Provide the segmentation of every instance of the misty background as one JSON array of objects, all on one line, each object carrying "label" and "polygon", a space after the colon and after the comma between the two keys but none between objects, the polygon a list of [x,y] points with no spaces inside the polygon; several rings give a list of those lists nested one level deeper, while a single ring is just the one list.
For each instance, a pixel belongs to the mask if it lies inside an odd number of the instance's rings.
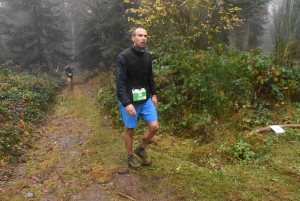
[{"label": "misty background", "polygon": [[[24,70],[35,71],[51,71],[63,68],[70,61],[75,69],[93,70],[101,66],[106,69],[114,65],[115,59],[119,52],[130,45],[130,32],[135,25],[127,19],[135,14],[127,11],[139,6],[139,1],[133,1],[126,3],[122,0],[107,1],[103,0],[32,0],[26,1],[18,0],[14,1],[0,0],[0,11],[1,35],[0,40],[1,50],[0,61],[11,59]],[[280,24],[279,20],[289,13],[285,10],[289,4],[294,13],[298,12],[299,2],[291,0],[245,0],[241,1],[229,0],[224,0],[222,5],[216,3],[215,9],[226,9],[227,5],[233,5],[242,9],[235,13],[243,21],[231,30],[223,30],[218,34],[210,34],[214,39],[211,43],[204,35],[199,38],[199,45],[192,49],[205,49],[209,46],[214,46],[222,43],[246,51],[260,46],[266,54],[282,51],[286,50],[282,43],[291,46],[291,40],[296,41],[298,37],[297,27],[286,30],[284,21]],[[285,31],[290,32],[286,34],[290,37],[280,39],[281,50],[278,49],[278,40],[273,37],[285,35]],[[205,11],[199,10],[200,15],[205,16]],[[149,49],[156,46],[150,42]],[[298,47],[292,44],[293,48],[298,52]],[[274,26],[275,20],[277,24],[281,29]],[[298,21],[290,20],[298,25]]]},{"label": "misty background", "polygon": [[273,21],[272,22],[273,17],[272,17],[274,13],[273,12],[278,9],[281,3],[283,3],[283,1],[281,0],[271,0],[268,5],[268,11],[267,22],[264,26],[265,32],[264,30],[264,35],[262,36],[260,40],[261,40],[261,46],[264,52],[266,53],[270,53],[271,49],[273,45],[271,38],[271,34],[270,31]]}]

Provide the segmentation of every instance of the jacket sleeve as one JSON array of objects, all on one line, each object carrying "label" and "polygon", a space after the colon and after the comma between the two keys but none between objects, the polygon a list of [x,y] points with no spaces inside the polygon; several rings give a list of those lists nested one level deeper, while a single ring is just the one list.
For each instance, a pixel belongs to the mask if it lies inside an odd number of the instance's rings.
[{"label": "jacket sleeve", "polygon": [[126,88],[127,70],[126,62],[123,56],[119,55],[117,58],[116,63],[116,87],[117,95],[118,99],[124,107],[125,107],[130,104],[131,104],[131,102],[126,92]]},{"label": "jacket sleeve", "polygon": [[149,90],[151,94],[152,95],[156,95],[157,93],[155,84],[154,80],[154,76],[152,66],[152,61],[151,64],[151,69],[150,74],[148,80],[148,84]]}]

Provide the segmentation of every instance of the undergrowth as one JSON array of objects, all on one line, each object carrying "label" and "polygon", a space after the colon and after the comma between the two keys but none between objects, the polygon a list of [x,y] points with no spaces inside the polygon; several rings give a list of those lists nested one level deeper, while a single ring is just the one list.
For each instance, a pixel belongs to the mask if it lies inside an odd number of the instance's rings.
[{"label": "undergrowth", "polygon": [[2,156],[7,155],[11,155],[15,156],[21,154],[24,148],[30,145],[31,132],[34,125],[45,120],[46,116],[45,112],[48,111],[55,102],[55,97],[56,93],[63,85],[65,81],[60,75],[47,73],[35,75],[30,74],[26,72],[21,73],[11,70],[14,66],[8,63],[7,65],[0,66],[0,100],[1,98],[0,107],[0,152]]}]

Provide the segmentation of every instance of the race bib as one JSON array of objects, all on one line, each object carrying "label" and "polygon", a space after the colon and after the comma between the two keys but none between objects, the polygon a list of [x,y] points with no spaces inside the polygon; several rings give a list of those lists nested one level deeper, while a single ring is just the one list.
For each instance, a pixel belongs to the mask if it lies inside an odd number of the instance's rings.
[{"label": "race bib", "polygon": [[134,101],[146,100],[146,92],[145,88],[140,88],[142,89],[134,89],[132,90],[133,100]]}]

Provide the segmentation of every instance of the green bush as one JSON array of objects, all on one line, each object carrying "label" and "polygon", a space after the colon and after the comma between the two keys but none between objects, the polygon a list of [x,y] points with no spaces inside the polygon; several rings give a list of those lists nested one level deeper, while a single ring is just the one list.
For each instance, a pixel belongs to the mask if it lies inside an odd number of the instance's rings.
[{"label": "green bush", "polygon": [[[212,47],[205,51],[184,50],[177,47],[171,50],[167,53],[158,53],[158,57],[154,63],[154,68],[156,76],[156,81],[159,92],[158,96],[161,103],[158,108],[161,117],[171,124],[180,128],[185,127],[194,127],[194,124],[188,126],[187,115],[195,114],[199,115],[208,114],[217,120],[221,120],[233,118],[238,113],[248,114],[239,119],[239,123],[243,123],[243,129],[259,125],[265,125],[266,122],[270,122],[270,118],[269,111],[283,102],[288,102],[290,93],[295,93],[299,85],[299,76],[295,76],[298,69],[283,67],[274,67],[269,57],[258,53],[260,51],[244,52],[228,47],[224,47],[224,51],[220,52]],[[235,123],[237,119],[231,119]]]},{"label": "green bush", "polygon": [[0,153],[15,155],[20,154],[21,147],[29,145],[27,143],[31,136],[30,133],[33,125],[42,121],[45,120],[45,112],[49,110],[50,106],[54,103],[55,99],[56,90],[62,87],[64,82],[60,75],[54,74],[43,74],[35,76],[25,73],[20,74],[12,71],[6,67],[0,66],[0,121]]},{"label": "green bush", "polygon": [[100,86],[98,86],[102,89],[98,97],[97,96],[97,101],[102,110],[106,111],[108,113],[113,125],[121,125],[119,110],[118,102],[117,97],[115,85],[115,78],[112,72],[102,72],[100,76],[99,77],[99,83],[103,84]]}]

